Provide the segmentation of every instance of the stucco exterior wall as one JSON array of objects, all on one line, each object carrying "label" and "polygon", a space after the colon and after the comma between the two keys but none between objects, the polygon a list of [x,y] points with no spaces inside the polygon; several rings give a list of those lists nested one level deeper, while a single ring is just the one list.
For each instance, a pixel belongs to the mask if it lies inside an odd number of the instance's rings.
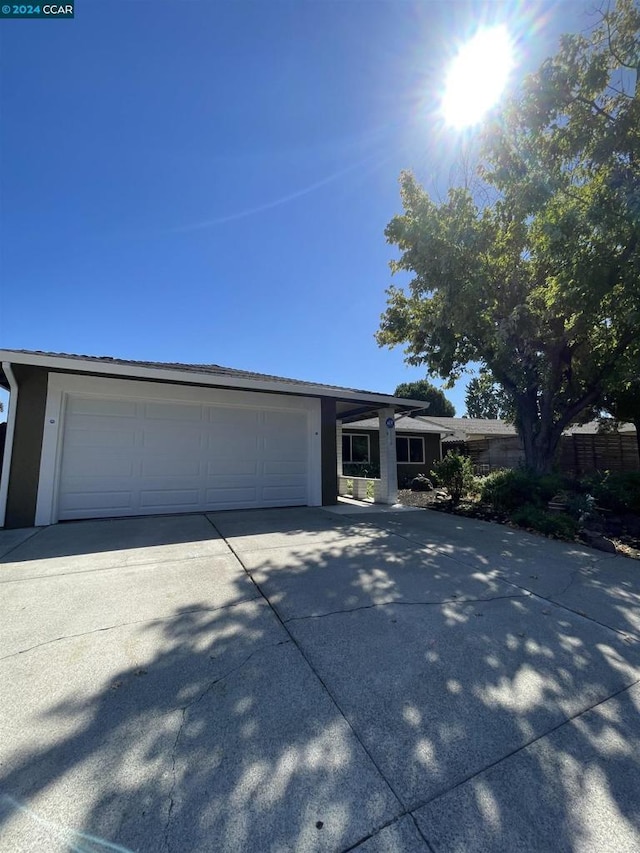
[{"label": "stucco exterior wall", "polygon": [[321,451],[322,505],[333,505],[337,503],[338,489],[338,479],[336,461],[337,456],[336,435],[336,401],[329,398],[321,398]]},{"label": "stucco exterior wall", "polygon": [[[397,436],[423,437],[425,449],[425,464],[398,462],[397,467],[399,489],[403,487],[403,482],[422,473],[428,476],[435,462],[441,460],[441,445],[439,433],[413,433],[398,431]],[[379,441],[379,434],[377,430],[359,429],[350,429],[347,424],[342,429],[343,434],[368,435],[370,440],[370,460],[372,464],[379,465],[380,460]]]},{"label": "stucco exterior wall", "polygon": [[48,371],[42,368],[17,364],[12,367],[18,387],[18,400],[7,499],[5,526],[9,528],[29,527],[34,525],[35,517],[47,390]]}]

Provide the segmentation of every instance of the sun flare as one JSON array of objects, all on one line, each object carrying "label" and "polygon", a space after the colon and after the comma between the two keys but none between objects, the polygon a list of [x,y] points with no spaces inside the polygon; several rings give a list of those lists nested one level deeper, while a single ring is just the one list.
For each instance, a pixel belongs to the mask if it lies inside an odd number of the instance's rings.
[{"label": "sun flare", "polygon": [[459,51],[452,64],[447,75],[442,102],[442,109],[446,123],[456,128],[462,128],[476,124],[497,101],[504,90],[514,62],[512,40],[506,27],[501,25],[479,30]]}]

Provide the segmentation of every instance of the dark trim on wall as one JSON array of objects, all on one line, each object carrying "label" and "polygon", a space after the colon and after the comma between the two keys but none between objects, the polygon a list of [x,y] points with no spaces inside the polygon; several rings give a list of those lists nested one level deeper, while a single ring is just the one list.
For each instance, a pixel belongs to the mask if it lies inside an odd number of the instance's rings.
[{"label": "dark trim on wall", "polygon": [[5,527],[10,528],[30,527],[34,525],[38,487],[48,380],[48,371],[42,368],[14,363],[12,367],[18,387],[18,401],[8,486]]},{"label": "dark trim on wall", "polygon": [[337,456],[336,400],[329,398],[321,398],[321,471],[322,493],[322,505],[333,505],[337,504],[338,490]]}]

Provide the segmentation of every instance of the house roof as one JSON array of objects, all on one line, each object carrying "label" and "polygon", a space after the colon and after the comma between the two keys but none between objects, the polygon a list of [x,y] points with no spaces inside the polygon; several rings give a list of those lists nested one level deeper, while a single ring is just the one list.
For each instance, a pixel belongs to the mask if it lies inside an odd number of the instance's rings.
[{"label": "house roof", "polygon": [[615,432],[625,434],[635,434],[636,430],[634,424],[617,422],[617,427],[613,428],[616,423],[613,419],[604,419],[604,430],[601,421],[597,420],[580,425],[573,425],[567,428],[563,434],[568,435],[592,435],[610,432]]},{"label": "house roof", "polygon": [[[450,430],[450,434],[443,438],[443,443],[452,443],[484,438],[504,438],[517,435],[517,431],[515,426],[498,419],[485,419],[430,417],[430,421],[440,424]],[[564,431],[564,435],[580,434],[585,435],[602,433],[601,423],[597,420],[581,425],[574,425],[569,427]],[[617,432],[626,433],[635,433],[635,427],[631,424],[619,424]]]},{"label": "house roof", "polygon": [[[421,416],[411,417],[407,415],[399,415],[396,419],[395,425],[398,432],[408,432],[442,434],[444,430]],[[352,422],[343,423],[343,428],[349,430],[365,429],[366,430],[377,430],[379,426],[378,417],[363,419]]]},{"label": "house roof", "polygon": [[[339,406],[348,414],[363,414],[382,407],[391,406],[399,410],[414,409],[425,402],[395,397],[377,392],[307,381],[232,368],[215,364],[195,364],[131,360],[107,356],[98,356],[27,350],[0,350],[0,362],[35,365],[54,370],[69,370],[74,372],[171,382],[186,382],[193,384],[262,391],[330,397],[343,401]],[[0,370],[0,386],[9,389],[9,383],[7,377]]]},{"label": "house roof", "polygon": [[462,442],[475,439],[498,437],[509,437],[517,434],[516,428],[502,420],[496,419],[487,419],[444,417],[435,417],[428,417],[431,422],[437,424],[446,434],[443,438],[444,443]]},{"label": "house roof", "polygon": [[[402,432],[440,432],[444,444],[451,444],[473,440],[495,438],[505,438],[517,435],[515,426],[498,419],[483,419],[444,417],[431,417],[402,415],[396,418],[396,430]],[[597,420],[581,425],[573,425],[564,431],[564,435],[594,435],[602,432],[601,422]],[[345,429],[363,429],[378,430],[378,421],[377,417],[342,424]],[[619,423],[617,432],[625,434],[635,434],[635,425],[628,423]]]},{"label": "house roof", "polygon": [[[488,420],[464,418],[414,416],[402,415],[396,419],[396,430],[404,432],[431,433],[440,433],[444,442],[454,443],[467,441],[470,437],[479,438],[501,436],[511,436],[516,434],[516,429],[511,425],[499,420]],[[371,418],[343,424],[344,428],[378,429],[378,418]]]}]

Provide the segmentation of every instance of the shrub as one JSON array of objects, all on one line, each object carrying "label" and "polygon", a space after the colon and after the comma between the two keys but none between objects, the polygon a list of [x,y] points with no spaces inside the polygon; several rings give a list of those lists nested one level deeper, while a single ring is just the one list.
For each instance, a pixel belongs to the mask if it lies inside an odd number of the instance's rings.
[{"label": "shrub", "polygon": [[448,490],[453,504],[457,505],[464,496],[468,494],[474,485],[473,467],[470,459],[457,453],[448,452],[442,461],[435,463],[432,476]]},{"label": "shrub", "polygon": [[496,509],[509,513],[527,504],[544,508],[555,495],[571,487],[571,483],[567,478],[557,474],[535,475],[521,469],[506,469],[493,472],[482,479],[480,489],[481,501],[490,504]]},{"label": "shrub", "polygon": [[627,512],[640,514],[640,471],[627,471],[629,472],[597,474],[583,480],[583,485],[594,497],[601,507],[617,512]]},{"label": "shrub", "polygon": [[531,477],[522,471],[506,469],[492,472],[483,479],[480,492],[482,502],[490,504],[496,509],[509,513],[518,508],[532,501],[533,493]]},{"label": "shrub", "polygon": [[512,521],[519,526],[535,530],[544,534],[572,538],[576,535],[579,527],[578,522],[570,516],[562,513],[551,513],[531,503],[527,503],[515,510],[511,515]]}]

